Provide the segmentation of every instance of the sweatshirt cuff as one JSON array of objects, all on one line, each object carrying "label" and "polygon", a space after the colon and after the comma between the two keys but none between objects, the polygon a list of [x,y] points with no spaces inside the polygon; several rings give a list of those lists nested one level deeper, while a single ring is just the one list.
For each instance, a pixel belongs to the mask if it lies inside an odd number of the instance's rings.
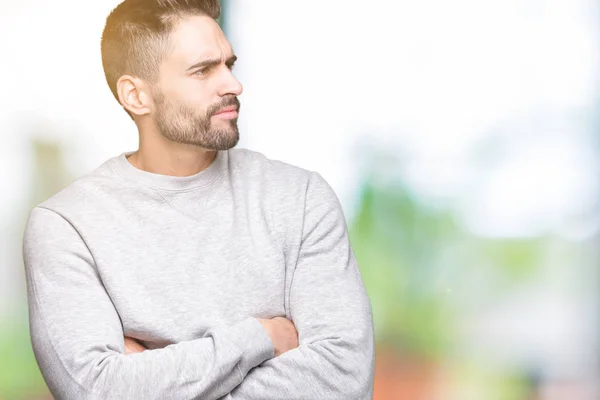
[{"label": "sweatshirt cuff", "polygon": [[265,361],[274,357],[274,346],[267,332],[256,318],[250,317],[235,325],[231,331],[238,333],[229,339],[242,351],[243,356],[239,366],[240,371],[244,377],[249,370]]}]

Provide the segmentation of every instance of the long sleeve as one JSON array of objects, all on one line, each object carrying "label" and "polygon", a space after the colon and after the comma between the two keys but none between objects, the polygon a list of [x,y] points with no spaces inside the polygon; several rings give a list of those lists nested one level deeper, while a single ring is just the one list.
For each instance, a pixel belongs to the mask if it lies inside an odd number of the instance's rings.
[{"label": "long sleeve", "polygon": [[209,330],[204,337],[130,355],[124,355],[123,328],[118,314],[101,281],[92,256],[81,236],[65,218],[51,210],[36,206],[31,212],[23,239],[23,247],[28,297],[31,340],[35,356],[43,376],[52,394],[58,399],[216,399],[226,394],[239,384],[250,369],[273,356],[273,347],[268,335],[256,319],[248,318],[233,325]]},{"label": "long sleeve", "polygon": [[356,400],[371,399],[373,392],[374,354],[374,338],[371,306],[349,241],[345,219],[338,199],[331,187],[318,173],[314,173],[307,189],[303,232],[290,292],[289,304],[291,316],[299,335],[299,347],[267,361],[250,371],[241,384],[222,399],[231,400],[309,399],[327,400],[331,399]]}]

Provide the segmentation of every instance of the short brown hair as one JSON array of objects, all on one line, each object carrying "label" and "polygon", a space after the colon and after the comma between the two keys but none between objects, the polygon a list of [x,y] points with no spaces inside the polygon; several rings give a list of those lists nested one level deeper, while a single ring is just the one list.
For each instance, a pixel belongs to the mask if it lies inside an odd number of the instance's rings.
[{"label": "short brown hair", "polygon": [[118,101],[117,82],[122,75],[129,74],[153,82],[157,77],[160,64],[168,48],[168,37],[179,19],[191,15],[206,15],[217,20],[221,12],[221,8],[218,0],[126,0],[121,3],[111,12],[106,21],[101,40],[101,50],[102,62],[106,79],[112,93]]}]

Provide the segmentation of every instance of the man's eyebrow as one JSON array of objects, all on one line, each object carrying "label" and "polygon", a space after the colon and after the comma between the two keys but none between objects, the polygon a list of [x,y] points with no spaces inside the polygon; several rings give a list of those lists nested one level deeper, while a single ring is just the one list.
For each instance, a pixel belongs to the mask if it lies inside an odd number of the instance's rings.
[{"label": "man's eyebrow", "polygon": [[[191,66],[186,70],[188,71],[198,68],[215,66],[221,63],[221,59],[217,58],[213,58],[211,59],[206,59],[199,62]],[[232,55],[227,59],[225,63],[229,66],[233,64],[237,60],[237,56],[236,55]]]},{"label": "man's eyebrow", "polygon": [[237,61],[237,57],[235,54],[231,56],[225,61],[226,65],[232,65]]}]

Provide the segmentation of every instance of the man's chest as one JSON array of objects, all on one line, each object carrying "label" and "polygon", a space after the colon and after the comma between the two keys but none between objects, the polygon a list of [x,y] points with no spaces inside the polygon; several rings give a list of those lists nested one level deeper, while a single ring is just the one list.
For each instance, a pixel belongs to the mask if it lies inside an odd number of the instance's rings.
[{"label": "man's chest", "polygon": [[140,339],[150,348],[163,347],[171,343],[203,337],[206,331],[214,326],[232,324],[249,316],[267,318],[285,315],[284,305],[286,278],[286,266],[280,242],[266,226],[256,225],[252,227],[230,222],[211,227],[204,226],[200,229],[189,225],[157,224],[144,224],[145,232],[140,232],[141,226],[132,225],[115,233],[110,247],[98,246],[94,254],[99,274],[114,305],[121,318],[125,335]]}]

